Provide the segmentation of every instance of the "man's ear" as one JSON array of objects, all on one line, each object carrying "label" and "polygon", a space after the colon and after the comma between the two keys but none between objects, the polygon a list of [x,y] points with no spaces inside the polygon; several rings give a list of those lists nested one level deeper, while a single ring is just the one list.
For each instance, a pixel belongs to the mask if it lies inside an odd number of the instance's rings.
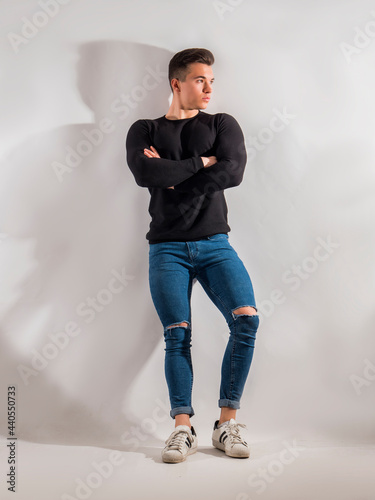
[{"label": "man's ear", "polygon": [[182,91],[181,90],[180,87],[180,83],[178,79],[174,78],[173,80],[172,78],[172,85],[173,89],[177,91],[178,92]]}]

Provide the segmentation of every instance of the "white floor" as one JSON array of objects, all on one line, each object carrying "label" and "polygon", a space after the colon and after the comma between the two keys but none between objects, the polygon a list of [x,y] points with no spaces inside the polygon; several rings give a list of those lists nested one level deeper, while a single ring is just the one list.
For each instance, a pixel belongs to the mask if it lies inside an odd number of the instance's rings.
[{"label": "white floor", "polygon": [[1,499],[12,498],[19,500],[70,500],[74,499],[111,500],[181,499],[212,500],[375,500],[375,445],[364,444],[332,443],[315,440],[293,439],[289,438],[259,441],[251,441],[251,459],[233,459],[211,446],[209,433],[199,436],[199,447],[196,453],[180,464],[163,464],[160,453],[164,441],[150,438],[134,451],[125,451],[120,447],[69,446],[32,443],[19,440],[17,444],[17,479],[16,496],[8,492],[4,478],[8,470],[6,441],[2,439],[1,454]]}]

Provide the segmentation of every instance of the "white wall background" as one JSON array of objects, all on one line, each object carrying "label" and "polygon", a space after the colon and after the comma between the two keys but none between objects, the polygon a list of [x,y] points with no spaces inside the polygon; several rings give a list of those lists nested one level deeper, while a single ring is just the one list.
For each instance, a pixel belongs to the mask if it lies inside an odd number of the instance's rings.
[{"label": "white wall background", "polygon": [[[223,0],[215,1],[73,0],[59,7],[55,15],[41,16],[43,1],[1,0],[1,102],[0,289],[2,429],[6,429],[5,398],[7,385],[18,386],[18,436],[40,442],[74,444],[115,444],[132,447],[147,434],[165,439],[172,427],[164,373],[164,344],[161,325],[148,290],[148,190],[137,186],[125,162],[124,140],[129,126],[139,118],[157,117],[168,112],[170,94],[166,75],[150,91],[140,92],[147,72],[165,71],[172,54],[187,47],[207,47],[215,54],[215,90],[207,113],[228,112],[237,118],[245,135],[249,159],[241,186],[225,191],[229,209],[230,241],[246,265],[253,282],[261,318],[254,358],[237,420],[247,423],[253,438],[291,433],[328,439],[374,442],[375,436],[375,260],[375,186],[374,143],[375,115],[375,9],[372,1]],[[229,331],[223,317],[196,283],[192,300],[194,320],[193,345],[195,426],[209,430],[218,414],[220,365]],[[66,163],[67,147],[75,150],[87,131],[100,127],[104,119],[113,128],[72,171],[57,176],[52,165]],[[108,302],[91,317],[78,313],[91,296]],[[104,291],[116,273],[123,274],[124,289],[111,297]],[[142,438],[133,436],[131,427],[142,421]],[[283,112],[291,116],[284,125],[274,117]],[[75,337],[60,333],[76,323]],[[275,122],[281,130],[274,132],[263,130]],[[52,336],[65,344],[51,348]],[[32,31],[32,23],[46,24]]]}]

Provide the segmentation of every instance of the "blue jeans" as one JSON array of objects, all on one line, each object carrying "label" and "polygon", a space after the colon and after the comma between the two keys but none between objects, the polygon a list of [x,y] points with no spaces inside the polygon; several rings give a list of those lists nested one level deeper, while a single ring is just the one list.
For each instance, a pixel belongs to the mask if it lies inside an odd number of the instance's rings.
[{"label": "blue jeans", "polygon": [[[155,307],[164,329],[165,351],[165,363],[164,367],[171,407],[170,415],[173,419],[176,414],[186,413],[193,417],[194,413],[191,401],[193,381],[193,373],[191,355],[191,334],[192,330],[191,311],[191,295],[193,283],[198,280],[209,297],[222,313],[230,329],[230,334],[222,362],[219,407],[240,408],[240,401],[251,364],[260,315],[238,314],[232,312],[240,307],[251,306],[257,310],[251,279],[242,261],[230,243],[228,234],[219,233],[212,236],[208,236],[196,241],[181,242],[177,241],[149,244],[149,281],[151,296]],[[172,326],[183,322],[187,322],[187,326]]]}]

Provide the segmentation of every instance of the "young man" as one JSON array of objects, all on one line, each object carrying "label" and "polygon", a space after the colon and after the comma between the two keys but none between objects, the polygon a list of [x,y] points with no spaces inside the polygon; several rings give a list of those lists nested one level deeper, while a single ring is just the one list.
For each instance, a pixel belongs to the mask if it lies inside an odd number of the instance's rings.
[{"label": "young man", "polygon": [[151,197],[149,210],[152,220],[146,237],[149,241],[149,281],[151,296],[164,330],[165,350],[165,373],[171,406],[170,416],[175,420],[175,429],[166,441],[162,456],[164,462],[173,463],[180,462],[197,450],[197,435],[189,419],[195,414],[191,402],[193,375],[191,356],[191,338],[192,326],[190,302],[193,283],[198,280],[207,294],[223,315],[230,329],[229,339],[222,362],[219,406],[221,412],[213,427],[212,444],[232,457],[249,457],[249,446],[240,435],[240,427],[246,427],[236,422],[236,410],[240,408],[240,400],[251,364],[259,319],[251,280],[243,263],[229,241],[228,233],[231,229],[227,221],[227,209],[224,190],[241,184],[247,157],[242,130],[236,120],[227,113],[208,114],[202,110],[207,108],[212,92],[214,79],[212,69],[214,57],[210,51],[202,48],[190,48],[175,54],[169,64],[169,82],[174,96],[167,114],[155,119],[139,119],[131,125],[126,138],[127,162],[139,186],[148,187]]}]

